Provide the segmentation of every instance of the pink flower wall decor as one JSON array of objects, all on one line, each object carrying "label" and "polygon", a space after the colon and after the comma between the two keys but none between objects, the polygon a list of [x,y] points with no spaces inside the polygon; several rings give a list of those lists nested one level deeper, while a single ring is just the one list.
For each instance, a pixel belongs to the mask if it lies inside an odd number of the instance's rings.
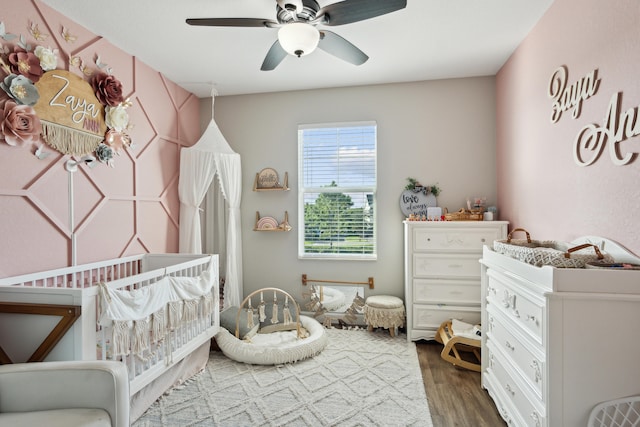
[{"label": "pink flower wall decor", "polygon": [[[130,146],[131,137],[126,133],[131,127],[127,110],[133,104],[124,98],[122,83],[111,74],[111,68],[102,63],[98,55],[94,67],[90,67],[79,55],[70,56],[66,62],[72,67],[78,67],[82,77],[78,77],[69,71],[58,68],[58,49],[42,45],[32,46],[24,36],[6,32],[4,22],[0,22],[0,36],[6,42],[16,41],[14,45],[7,43],[0,50],[0,88],[9,96],[0,98],[1,115],[0,120],[0,139],[12,146],[34,144],[41,152],[43,143],[66,155],[83,155],[92,154],[103,163],[113,167],[113,153]],[[32,22],[28,28],[31,36],[38,43],[48,40],[50,36],[42,32],[38,24]],[[118,136],[116,146],[112,148],[115,132]],[[88,85],[88,95],[81,85]],[[67,42],[71,39],[62,35]]]},{"label": "pink flower wall decor", "polygon": [[114,77],[104,72],[100,72],[95,74],[92,80],[92,85],[95,91],[95,94],[102,104],[115,107],[124,101],[123,95],[122,84]]},{"label": "pink flower wall decor", "polygon": [[25,105],[20,105],[11,100],[6,100],[0,112],[0,138],[8,144],[12,146],[21,145],[24,143],[37,143],[42,132],[42,125],[35,111],[31,106]]}]

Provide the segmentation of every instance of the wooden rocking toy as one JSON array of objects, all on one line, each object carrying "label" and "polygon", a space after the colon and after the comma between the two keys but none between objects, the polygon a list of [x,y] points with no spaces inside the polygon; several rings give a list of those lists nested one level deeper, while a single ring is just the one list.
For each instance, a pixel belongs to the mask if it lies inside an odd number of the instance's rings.
[{"label": "wooden rocking toy", "polygon": [[[481,342],[480,337],[476,338],[472,338],[460,335],[455,335],[452,326],[452,321],[450,320],[442,323],[435,336],[435,340],[443,344],[445,344],[441,353],[441,357],[455,366],[459,366],[477,372],[481,372],[481,364],[480,366],[481,356],[480,352]],[[461,350],[463,352],[472,353],[478,363],[476,363],[463,359],[460,354]]]}]

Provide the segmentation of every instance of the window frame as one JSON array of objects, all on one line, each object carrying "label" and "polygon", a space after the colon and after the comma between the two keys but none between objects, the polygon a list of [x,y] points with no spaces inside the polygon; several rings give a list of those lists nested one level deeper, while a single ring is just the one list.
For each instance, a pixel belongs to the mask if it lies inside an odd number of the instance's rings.
[{"label": "window frame", "polygon": [[[378,156],[377,121],[350,121],[348,122],[302,124],[298,125],[298,252],[298,259],[350,261],[377,261],[378,246],[377,217],[377,195],[378,179],[377,162]],[[312,129],[362,127],[367,126],[374,127],[374,148],[375,152],[374,161],[374,184],[349,187],[343,186],[334,191],[327,191],[327,187],[305,187],[304,183],[305,171],[304,145],[303,132]],[[355,193],[372,194],[372,236],[373,252],[369,254],[361,253],[309,253],[305,252],[306,225],[305,220],[305,194],[310,193]]]}]

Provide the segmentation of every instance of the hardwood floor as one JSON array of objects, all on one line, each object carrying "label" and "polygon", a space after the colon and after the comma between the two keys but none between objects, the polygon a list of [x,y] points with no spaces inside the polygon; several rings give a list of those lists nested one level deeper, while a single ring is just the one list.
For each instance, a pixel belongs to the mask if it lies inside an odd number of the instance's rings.
[{"label": "hardwood floor", "polygon": [[489,395],[481,386],[480,373],[456,367],[442,359],[440,355],[443,345],[437,342],[420,340],[416,342],[416,346],[429,406],[434,427],[502,427],[507,425],[500,416],[496,407]]}]

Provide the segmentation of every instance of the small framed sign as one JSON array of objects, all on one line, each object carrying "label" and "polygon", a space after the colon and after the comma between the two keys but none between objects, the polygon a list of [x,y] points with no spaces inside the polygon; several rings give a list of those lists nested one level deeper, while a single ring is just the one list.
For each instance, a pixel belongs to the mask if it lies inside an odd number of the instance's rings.
[{"label": "small framed sign", "polygon": [[408,217],[412,214],[420,217],[424,216],[427,217],[428,213],[428,208],[437,206],[437,201],[435,196],[431,192],[423,191],[423,187],[403,191],[400,198],[400,207],[404,215]]},{"label": "small framed sign", "polygon": [[276,170],[272,168],[264,168],[259,172],[258,177],[257,183],[259,188],[274,188],[279,186],[279,179],[278,174]]}]

